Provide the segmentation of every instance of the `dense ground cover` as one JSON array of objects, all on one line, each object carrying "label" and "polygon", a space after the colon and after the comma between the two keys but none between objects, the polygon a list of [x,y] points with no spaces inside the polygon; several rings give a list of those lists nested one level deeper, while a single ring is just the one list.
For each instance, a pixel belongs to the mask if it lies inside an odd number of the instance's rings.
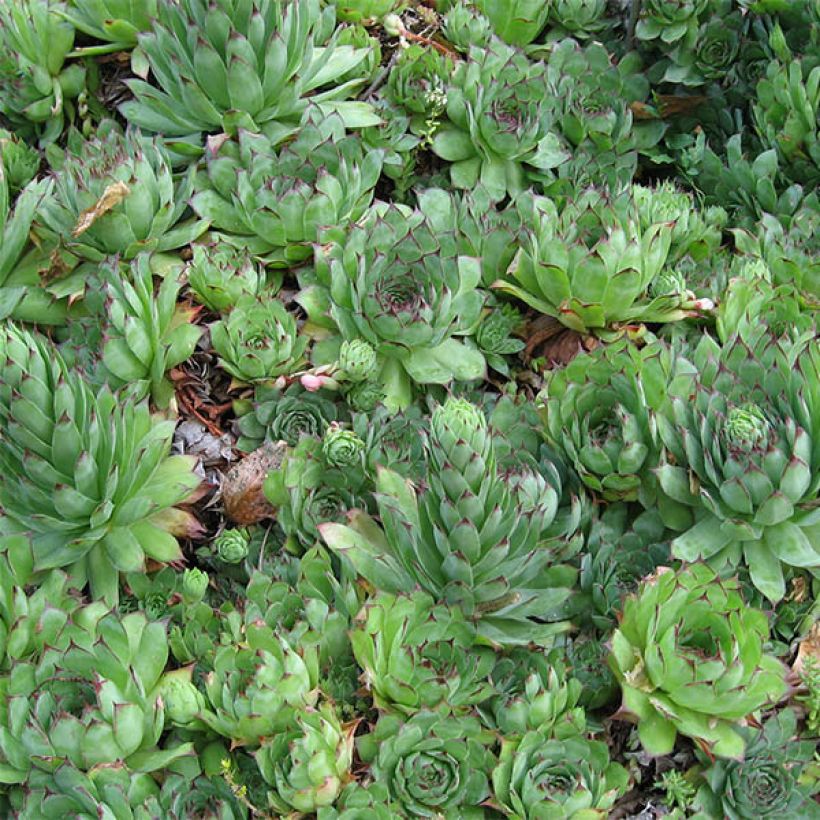
[{"label": "dense ground cover", "polygon": [[820,355],[816,318],[820,297],[820,1],[810,0],[145,0],[0,0],[0,816],[26,818],[446,818],[818,818],[820,705]]}]

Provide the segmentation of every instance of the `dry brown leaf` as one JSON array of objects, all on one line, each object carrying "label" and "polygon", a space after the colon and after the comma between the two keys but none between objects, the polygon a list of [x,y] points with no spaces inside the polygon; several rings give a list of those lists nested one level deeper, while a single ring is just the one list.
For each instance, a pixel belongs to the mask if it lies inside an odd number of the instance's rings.
[{"label": "dry brown leaf", "polygon": [[72,237],[78,237],[92,226],[94,222],[121,202],[130,194],[130,188],[121,180],[108,186],[95,204],[81,213],[76,226],[72,232]]},{"label": "dry brown leaf", "polygon": [[815,622],[807,635],[799,644],[796,658],[792,666],[792,670],[797,674],[801,673],[804,667],[810,658],[814,660],[816,664],[820,664],[820,622]]},{"label": "dry brown leaf", "polygon": [[270,517],[274,516],[274,509],[263,493],[263,484],[268,474],[281,466],[287,449],[286,442],[267,442],[244,458],[225,475],[222,486],[222,496],[226,514],[234,522],[241,525],[253,524]]}]

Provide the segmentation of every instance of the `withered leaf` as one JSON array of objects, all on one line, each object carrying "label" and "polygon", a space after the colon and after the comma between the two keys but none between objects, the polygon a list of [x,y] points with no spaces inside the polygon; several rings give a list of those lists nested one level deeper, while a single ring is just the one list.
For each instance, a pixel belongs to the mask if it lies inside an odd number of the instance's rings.
[{"label": "withered leaf", "polygon": [[94,222],[121,202],[130,194],[130,188],[121,180],[108,186],[96,204],[82,212],[72,233],[72,237],[78,237],[90,228]]}]

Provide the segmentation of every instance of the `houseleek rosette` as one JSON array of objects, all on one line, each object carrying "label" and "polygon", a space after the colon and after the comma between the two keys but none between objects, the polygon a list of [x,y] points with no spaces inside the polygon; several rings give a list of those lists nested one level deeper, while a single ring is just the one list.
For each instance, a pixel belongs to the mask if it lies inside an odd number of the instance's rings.
[{"label": "houseleek rosette", "polygon": [[104,390],[95,393],[77,371],[70,371],[54,348],[40,337],[7,324],[0,333],[0,369],[3,373],[0,395],[0,503],[4,510],[3,529],[31,534],[35,570],[41,571],[64,566],[80,588],[90,582],[92,595],[112,603],[117,601],[119,572],[140,571],[148,558],[164,563],[183,557],[175,534],[182,535],[196,531],[194,518],[174,507],[188,498],[199,485],[193,457],[168,455],[176,422],[154,418],[146,405]]},{"label": "houseleek rosette", "polygon": [[672,396],[670,413],[659,418],[660,431],[674,462],[662,465],[656,474],[662,491],[681,507],[673,528],[685,531],[672,542],[673,556],[685,561],[705,560],[716,567],[734,567],[744,561],[755,586],[773,602],[784,598],[788,568],[805,568],[816,572],[820,566],[820,514],[815,503],[820,485],[820,348],[811,333],[795,339],[774,336],[766,327],[757,326],[719,346],[710,338],[705,336],[692,356],[698,375]]},{"label": "houseleek rosette", "polygon": [[233,308],[243,296],[257,296],[262,292],[265,281],[264,271],[247,252],[239,250],[224,242],[216,242],[208,245],[197,243],[192,246],[192,258],[185,270],[189,286],[197,301],[213,312],[223,312]]},{"label": "houseleek rosette", "polygon": [[[606,0],[556,0],[550,6],[550,18],[554,23],[559,33],[568,35],[578,40],[587,40],[599,35],[607,26],[606,14],[607,8]],[[550,36],[555,38],[555,33]]]},{"label": "houseleek rosette", "polygon": [[480,181],[497,201],[526,189],[528,171],[549,171],[570,158],[554,129],[557,102],[545,90],[547,83],[547,65],[541,62],[532,62],[523,53],[496,40],[486,49],[472,49],[467,60],[453,73],[447,92],[447,115],[450,122],[437,129],[431,148],[440,158],[452,163],[449,174],[455,188],[471,189]]},{"label": "houseleek rosette", "polygon": [[53,190],[43,203],[36,222],[36,233],[49,241],[59,241],[73,254],[84,261],[99,262],[112,254],[129,261],[141,252],[168,251],[187,245],[207,229],[207,221],[193,219],[182,222],[193,188],[193,167],[175,181],[168,156],[162,144],[133,131],[123,134],[112,120],[103,122],[93,139],[70,143],[63,165],[55,175]]},{"label": "houseleek rosette", "polygon": [[29,182],[14,200],[11,196],[10,186],[6,172],[4,155],[0,162],[0,320],[13,319],[46,325],[62,324],[66,314],[66,307],[42,288],[39,275],[35,270],[27,270],[22,263],[29,240],[29,232],[37,211],[51,191],[51,182],[46,180]]},{"label": "houseleek rosette", "polygon": [[[328,545],[349,559],[358,572],[381,591],[399,593],[419,586],[437,601],[459,606],[470,621],[474,622],[481,640],[492,644],[549,643],[568,626],[561,620],[564,603],[575,578],[574,569],[555,563],[548,528],[556,519],[561,483],[553,467],[549,484],[542,475],[526,471],[511,475],[502,474],[495,462],[493,442],[482,410],[462,399],[451,399],[433,411],[426,457],[426,486],[418,491],[393,470],[380,469],[376,481],[376,500],[383,529],[363,511],[352,511],[348,525],[328,523],[317,528]],[[556,524],[556,538],[567,523]]]},{"label": "houseleek rosette", "polygon": [[489,795],[487,774],[492,762],[480,725],[473,717],[442,716],[434,712],[422,711],[403,723],[397,719],[382,717],[374,732],[374,739],[378,744],[378,751],[370,769],[376,782],[385,783],[394,806],[407,817],[442,817],[448,820],[479,817],[484,813],[479,807]]},{"label": "houseleek rosette", "polygon": [[312,253],[312,245],[318,241],[320,228],[343,228],[363,215],[373,198],[373,191],[382,169],[383,152],[376,150],[367,151],[359,135],[346,135],[343,120],[338,114],[323,113],[314,106],[295,139],[278,150],[265,136],[241,129],[235,139],[220,142],[206,152],[204,168],[196,178],[196,192],[191,203],[194,210],[223,234],[225,240],[282,267],[307,259]]},{"label": "houseleek rosette", "polygon": [[705,768],[703,775],[704,783],[697,794],[695,805],[710,816],[722,815],[731,820],[749,820],[753,818],[784,817],[814,817],[817,811],[811,800],[812,783],[810,778],[801,783],[801,775],[810,766],[815,746],[811,740],[798,740],[797,717],[794,709],[787,708],[770,717],[761,728],[743,730],[749,741],[743,760],[710,759],[700,751],[698,755]]},{"label": "houseleek rosette", "polygon": [[73,101],[85,90],[86,70],[85,65],[67,61],[75,40],[74,27],[64,18],[65,4],[54,0],[16,0],[0,4],[0,46],[3,56],[0,72],[0,107],[6,117],[28,136],[38,136],[42,145],[53,142],[62,134],[66,115],[73,112]]},{"label": "houseleek rosette", "polygon": [[551,4],[542,0],[476,0],[475,5],[489,20],[496,35],[509,44],[521,47],[528,45],[536,39],[548,20]]},{"label": "houseleek rosette", "polygon": [[706,564],[696,563],[676,572],[663,568],[644,582],[636,593],[626,599],[619,624],[612,637],[610,663],[624,694],[620,714],[635,721],[644,750],[655,756],[671,753],[678,733],[691,737],[718,757],[742,757],[746,742],[738,726],[764,706],[776,702],[786,693],[785,669],[777,659],[763,652],[770,633],[765,613],[747,606],[739,593],[740,585],[736,579],[721,581]]},{"label": "houseleek rosette", "polygon": [[656,223],[643,230],[631,203],[620,197],[614,200],[594,189],[588,189],[560,209],[544,204],[534,225],[527,229],[518,255],[511,265],[506,277],[496,282],[495,287],[520,299],[536,310],[553,317],[576,332],[610,338],[617,335],[619,325],[638,322],[671,322],[690,316],[711,305],[692,300],[690,293],[651,293],[651,285],[666,266],[672,237],[672,224]]},{"label": "houseleek rosette", "polygon": [[336,420],[337,406],[322,391],[308,392],[299,384],[290,385],[285,391],[261,382],[256,388],[253,400],[253,409],[239,418],[238,425],[240,436],[236,447],[245,452],[251,452],[267,441],[284,441],[294,448],[303,436],[319,439],[329,423]]},{"label": "houseleek rosette", "polygon": [[436,604],[426,593],[417,592],[405,595],[380,593],[368,601],[358,616],[350,637],[356,661],[364,671],[364,681],[378,708],[409,715],[423,709],[460,713],[485,700],[493,691],[486,678],[494,665],[494,653],[490,649],[476,645],[475,629],[467,623],[459,610]]},{"label": "houseleek rosette", "polygon": [[[478,288],[481,276],[479,260],[461,255],[422,212],[399,205],[378,205],[346,232],[330,232],[332,241],[316,247],[315,279],[306,278],[298,299],[317,327],[335,326],[343,342],[361,338],[375,348],[380,364],[378,378],[386,393],[385,403],[392,409],[407,407],[412,399],[412,384],[445,384],[454,379],[468,381],[480,378],[487,369],[482,354],[454,338],[468,333],[479,317],[484,296]],[[338,346],[331,355],[335,362]]]},{"label": "houseleek rosette", "polygon": [[696,36],[699,17],[709,5],[709,0],[647,0],[642,4],[635,32],[638,39],[648,41],[659,39],[666,44],[673,44],[682,40],[691,47]]},{"label": "houseleek rosette", "polygon": [[820,66],[815,66],[808,70],[809,64],[804,68],[800,61],[796,60],[786,66],[775,60],[767,66],[766,75],[757,85],[753,114],[756,129],[764,146],[775,149],[781,159],[784,174],[789,180],[802,185],[808,189],[815,189],[820,183],[820,126],[817,119],[820,114]]},{"label": "houseleek rosette", "polygon": [[[265,133],[278,141],[295,129],[312,97],[325,113],[340,112],[349,128],[379,124],[369,105],[349,100],[366,80],[367,50],[337,44],[340,32],[332,33],[335,13],[331,5],[323,10],[317,0],[157,0],[157,15],[150,30],[138,35],[139,46],[146,56],[155,85],[138,78],[126,82],[135,97],[119,108],[127,120],[144,130],[178,138],[241,129]],[[340,79],[351,72],[354,78],[340,83]]]},{"label": "houseleek rosette", "polygon": [[158,5],[157,0],[70,0],[63,13],[75,28],[88,36],[105,44],[83,48],[83,54],[98,54],[133,49],[137,46],[139,33],[151,30],[152,20],[156,18]]},{"label": "houseleek rosette", "polygon": [[652,471],[659,465],[663,445],[657,429],[656,414],[664,403],[676,363],[675,356],[661,344],[655,343],[640,350],[624,339],[588,354],[580,354],[566,368],[550,372],[540,396],[547,441],[558,450],[586,486],[607,501],[641,501],[647,509],[655,502],[655,477]]},{"label": "houseleek rosette", "polygon": [[495,694],[479,707],[479,712],[484,723],[505,737],[520,737],[530,731],[537,731],[545,738],[565,739],[582,735],[586,730],[586,716],[583,708],[578,705],[582,690],[581,682],[568,676],[559,658],[559,649],[549,653],[516,648],[498,660],[490,676],[490,682]]},{"label": "houseleek rosette", "polygon": [[192,321],[193,310],[177,305],[181,286],[176,270],[167,271],[154,294],[154,279],[148,254],[141,254],[132,261],[127,273],[115,262],[105,266],[107,298],[106,307],[106,339],[103,349],[103,360],[109,385],[122,389],[137,400],[149,395],[156,406],[165,409],[174,402],[175,390],[166,373],[190,357],[202,332]]},{"label": "houseleek rosette", "polygon": [[274,788],[268,792],[268,800],[271,807],[285,815],[290,812],[308,813],[333,804],[339,795],[344,785],[352,779],[354,733],[358,722],[342,725],[332,705],[325,702],[317,708],[306,707],[296,715],[294,728],[266,741],[255,754],[256,762],[265,781]]},{"label": "houseleek rosette", "polygon": [[98,602],[77,610],[50,648],[36,661],[20,665],[4,689],[4,706],[0,713],[0,754],[6,782],[23,782],[39,770],[55,774],[64,764],[85,771],[101,765],[122,766],[147,772],[164,767],[191,750],[191,745],[162,750],[157,747],[164,727],[164,705],[155,691],[168,657],[166,626],[159,622],[148,622],[141,612],[122,616],[109,612]]},{"label": "houseleek rosette", "polygon": [[519,739],[503,739],[498,765],[491,774],[495,797],[507,816],[516,820],[537,820],[541,818],[604,818],[617,800],[626,792],[629,782],[628,773],[621,765],[610,761],[606,744],[578,737],[565,740],[550,739],[543,733],[532,730]]},{"label": "houseleek rosette", "polygon": [[278,636],[262,620],[245,626],[243,640],[219,647],[213,659],[213,670],[206,675],[204,688],[209,707],[196,714],[210,729],[238,744],[257,746],[266,738],[291,728],[297,715],[307,707],[315,705],[318,695],[318,654],[315,642],[303,640],[297,649],[284,637]]},{"label": "houseleek rosette", "polygon": [[211,341],[219,357],[220,365],[238,381],[243,383],[270,381],[297,370],[303,361],[303,354],[307,344],[307,338],[298,334],[294,317],[279,300],[267,293],[257,297],[242,297],[228,316],[211,326]]}]

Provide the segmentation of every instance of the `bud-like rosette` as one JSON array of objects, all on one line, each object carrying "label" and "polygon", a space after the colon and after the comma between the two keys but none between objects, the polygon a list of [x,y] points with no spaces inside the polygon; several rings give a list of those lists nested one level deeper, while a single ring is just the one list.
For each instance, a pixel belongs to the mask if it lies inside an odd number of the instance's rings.
[{"label": "bud-like rosette", "polygon": [[163,703],[166,722],[180,728],[204,728],[199,716],[207,707],[207,701],[205,697],[191,680],[193,667],[187,667],[165,673],[159,683],[158,691]]},{"label": "bud-like rosette", "polygon": [[242,529],[226,529],[214,539],[213,547],[219,560],[229,564],[239,564],[247,557],[250,540],[250,537],[247,531]]},{"label": "bud-like rosette", "polygon": [[209,578],[206,572],[197,568],[193,568],[184,570],[182,581],[182,592],[183,598],[186,603],[195,603],[203,599],[207,591],[209,584]]},{"label": "bud-like rosette", "polygon": [[377,374],[377,358],[375,350],[368,342],[358,339],[343,341],[339,353],[338,364],[340,369],[348,380],[356,383],[372,380]]}]

